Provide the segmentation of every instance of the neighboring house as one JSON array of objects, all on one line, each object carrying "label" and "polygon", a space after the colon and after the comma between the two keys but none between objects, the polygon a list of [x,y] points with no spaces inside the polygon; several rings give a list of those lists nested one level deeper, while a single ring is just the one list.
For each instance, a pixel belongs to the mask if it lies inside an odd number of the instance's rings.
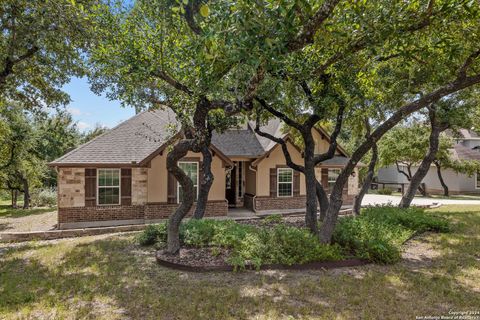
[{"label": "neighboring house", "polygon": [[[461,128],[455,136],[452,132],[446,132],[455,140],[455,144],[451,151],[451,155],[454,160],[473,160],[480,161],[480,137],[474,131]],[[470,176],[465,174],[457,173],[450,169],[442,169],[442,176],[449,189],[449,192],[453,194],[471,194],[480,193],[480,172]],[[396,166],[390,166],[379,169],[378,176],[378,182],[389,183],[408,183],[406,177],[402,174],[398,172]],[[427,189],[427,193],[434,194],[440,194],[444,192],[439,180],[436,167],[432,165],[423,181]],[[412,167],[412,174],[416,172],[417,167]],[[405,170],[406,166],[400,165],[401,169]]]},{"label": "neighboring house", "polygon": [[[147,223],[169,217],[178,205],[181,188],[173,176],[167,172],[166,159],[169,148],[178,138],[175,115],[169,110],[144,111],[49,164],[58,170],[58,228],[68,228]],[[300,209],[305,207],[305,190],[304,175],[294,171],[286,166],[281,147],[268,139],[260,137],[253,130],[255,123],[247,123],[241,128],[232,129],[220,134],[213,134],[211,149],[213,156],[212,169],[214,181],[209,194],[206,212],[206,216],[226,216],[230,207],[244,207],[255,212],[279,209]],[[327,189],[335,180],[340,170],[348,161],[346,151],[339,146],[333,158],[319,165],[316,172],[318,178]],[[192,178],[197,194],[202,175],[201,168],[202,154],[189,152],[178,164]],[[286,140],[293,160],[298,163],[303,163],[301,152],[282,131],[282,122],[272,119],[262,130]],[[345,203],[351,203],[358,186],[358,170],[354,171],[349,180],[344,192]],[[316,153],[325,152],[329,145],[329,135],[322,129],[315,129]]]}]

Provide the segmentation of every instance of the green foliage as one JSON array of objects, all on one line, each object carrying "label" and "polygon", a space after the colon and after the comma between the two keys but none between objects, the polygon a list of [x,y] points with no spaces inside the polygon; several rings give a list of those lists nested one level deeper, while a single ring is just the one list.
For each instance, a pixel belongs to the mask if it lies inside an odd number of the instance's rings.
[{"label": "green foliage", "polygon": [[[212,254],[218,254],[221,247],[231,249],[231,254],[227,262],[238,268],[243,269],[248,265],[259,267],[264,264],[289,264],[305,263],[313,261],[338,260],[343,257],[340,247],[321,244],[318,239],[306,230],[294,227],[290,227],[280,224],[271,229],[263,227],[259,228],[249,225],[241,224],[231,220],[191,219],[180,226],[180,239],[184,245],[195,247],[212,247]],[[136,238],[141,245],[152,245],[156,243],[165,243],[167,238],[167,223],[146,226],[148,227]]]},{"label": "green foliage", "polygon": [[270,215],[264,218],[263,221],[265,224],[272,223],[279,223],[283,221],[282,215],[278,214],[272,214],[274,215]]},{"label": "green foliage", "polygon": [[30,195],[31,197],[31,203],[33,207],[52,207],[56,206],[57,202],[57,193],[55,189],[53,188],[40,188],[32,190],[32,191]]},{"label": "green foliage", "polygon": [[382,188],[377,190],[377,193],[383,195],[391,195],[393,192],[393,190],[389,188]]},{"label": "green foliage", "polygon": [[333,261],[342,259],[343,255],[340,247],[336,245],[324,245],[319,242],[317,237],[311,234],[308,230],[287,226],[280,224],[271,229],[262,229],[258,232],[254,233],[250,233],[242,240],[238,246],[234,247],[229,262],[236,268],[244,269],[246,265],[252,265],[258,268],[264,264],[284,264],[288,265],[308,263],[314,261]]},{"label": "green foliage", "polygon": [[400,260],[401,256],[401,245],[416,233],[428,231],[443,232],[447,232],[449,228],[448,222],[443,219],[425,214],[423,209],[415,208],[403,209],[395,207],[381,206],[368,208],[363,210],[360,216],[356,217],[347,217],[340,219],[336,227],[333,238],[334,242],[349,250],[357,256],[378,263],[391,264]]}]

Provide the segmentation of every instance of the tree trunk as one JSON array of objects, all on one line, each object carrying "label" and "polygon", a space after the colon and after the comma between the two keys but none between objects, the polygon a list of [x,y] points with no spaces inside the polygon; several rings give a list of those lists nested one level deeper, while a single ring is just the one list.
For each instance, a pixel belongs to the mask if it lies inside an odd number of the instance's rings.
[{"label": "tree trunk", "polygon": [[30,197],[29,188],[29,184],[27,179],[22,177],[23,183],[24,200],[23,209],[28,209],[30,206]]},{"label": "tree trunk", "polygon": [[197,205],[193,217],[195,219],[202,219],[205,213],[206,205],[207,205],[208,197],[209,192],[214,180],[214,177],[211,170],[212,156],[208,146],[203,146],[202,149],[203,161],[202,166],[203,170],[203,174],[202,179],[200,185],[199,193],[197,201]]},{"label": "tree trunk", "polygon": [[11,192],[12,200],[11,198],[12,203],[12,207],[13,209],[17,209],[18,206],[17,205],[18,191],[16,190],[11,190]]},{"label": "tree trunk", "polygon": [[320,210],[320,215],[319,219],[323,222],[325,218],[329,203],[328,196],[320,182],[316,179],[316,190],[317,200],[319,204]]},{"label": "tree trunk", "polygon": [[313,234],[318,234],[317,215],[317,200],[316,185],[317,181],[315,175],[315,171],[312,164],[307,165],[306,163],[305,170],[306,192],[306,211],[305,222],[307,227],[311,232]]},{"label": "tree trunk", "polygon": [[182,220],[190,210],[194,203],[194,199],[192,196],[194,191],[193,187],[193,183],[189,177],[185,174],[183,170],[178,167],[178,161],[187,154],[191,147],[191,140],[180,140],[173,148],[173,149],[167,156],[167,169],[176,179],[181,186],[183,191],[180,200],[180,204],[175,211],[170,217],[168,223],[167,252],[171,254],[177,254],[180,248],[179,226]]},{"label": "tree trunk", "polygon": [[355,196],[353,208],[353,212],[356,216],[360,214],[361,204],[365,195],[370,187],[374,176],[375,171],[375,167],[378,160],[378,150],[377,145],[375,142],[372,147],[372,154],[367,173],[362,186],[358,194]]},{"label": "tree trunk", "polygon": [[[429,112],[431,123],[431,131],[429,141],[429,149],[426,156],[425,156],[417,170],[413,176],[406,192],[402,197],[399,207],[404,208],[408,208],[410,205],[414,197],[417,190],[420,186],[422,181],[427,174],[433,161],[434,161],[439,147],[439,137],[441,132],[447,128],[441,125],[436,122],[436,118],[435,111],[431,108]],[[425,192],[424,188],[420,188]]]},{"label": "tree trunk", "polygon": [[444,196],[448,197],[449,195],[449,189],[443,178],[441,170],[441,165],[438,161],[434,161],[435,167],[436,165],[437,173],[438,177],[441,184],[443,188],[444,192]]}]

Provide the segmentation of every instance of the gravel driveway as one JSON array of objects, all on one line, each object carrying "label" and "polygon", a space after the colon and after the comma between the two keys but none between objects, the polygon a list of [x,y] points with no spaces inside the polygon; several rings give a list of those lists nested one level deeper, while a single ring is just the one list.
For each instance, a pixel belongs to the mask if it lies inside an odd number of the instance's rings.
[{"label": "gravel driveway", "polygon": [[54,229],[56,225],[57,221],[57,211],[53,211],[44,213],[34,214],[18,217],[0,217],[0,232],[14,232],[37,231],[45,231]]},{"label": "gravel driveway", "polygon": [[[413,200],[412,204],[417,205],[431,205],[435,203],[447,205],[451,204],[464,205],[480,205],[480,200],[462,199],[452,199],[430,198],[417,197]],[[372,205],[382,205],[390,203],[396,206],[401,201],[401,196],[386,195],[370,194],[366,194],[363,200],[362,204],[363,206]]]}]

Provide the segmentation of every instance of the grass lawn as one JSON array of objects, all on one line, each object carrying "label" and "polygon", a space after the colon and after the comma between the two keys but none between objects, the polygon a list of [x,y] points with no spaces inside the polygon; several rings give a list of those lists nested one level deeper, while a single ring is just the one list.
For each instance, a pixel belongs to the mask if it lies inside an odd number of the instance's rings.
[{"label": "grass lawn", "polygon": [[54,208],[50,208],[44,207],[40,208],[22,209],[23,201],[17,201],[18,209],[11,208],[11,200],[6,200],[0,199],[0,218],[14,218],[23,217],[31,215],[40,214],[57,210]]},{"label": "grass lawn", "polygon": [[273,271],[230,273],[211,273],[199,274],[173,271],[156,265],[153,255],[154,249],[137,246],[133,234],[108,235],[44,242],[34,242],[18,245],[0,245],[0,318],[45,318],[162,319],[288,319],[298,318],[319,319],[413,319],[417,316],[448,315],[448,311],[478,310],[480,303],[480,206],[446,206],[432,211],[446,216],[453,224],[453,232],[448,234],[426,234],[408,243],[402,262],[391,266],[374,265],[325,271]]}]

